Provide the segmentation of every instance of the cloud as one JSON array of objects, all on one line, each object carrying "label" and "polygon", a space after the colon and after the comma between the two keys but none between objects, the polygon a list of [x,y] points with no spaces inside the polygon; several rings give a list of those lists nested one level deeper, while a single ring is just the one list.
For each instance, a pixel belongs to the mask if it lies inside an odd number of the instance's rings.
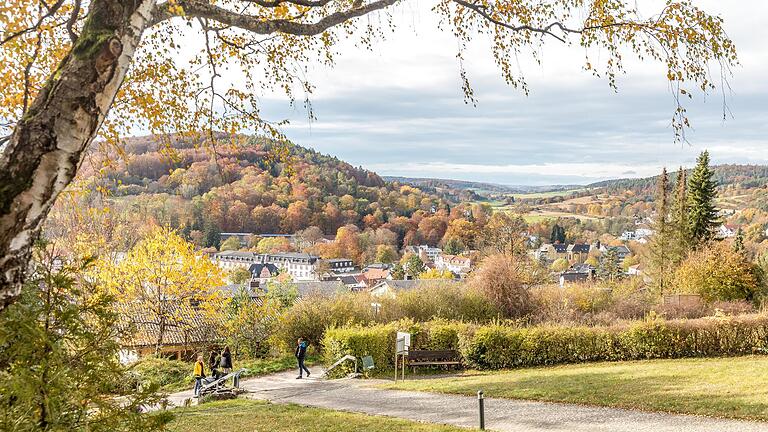
[{"label": "cloud", "polygon": [[714,163],[768,163],[768,82],[761,77],[768,75],[768,60],[763,47],[768,31],[758,19],[768,11],[768,2],[754,0],[735,3],[700,0],[701,7],[721,14],[740,51],[742,67],[735,69],[725,111],[721,94],[705,97],[697,94],[688,108],[693,127],[688,133],[689,144],[675,144],[670,124],[674,103],[660,66],[628,61],[628,74],[619,78],[619,92],[614,94],[606,83],[581,70],[582,54],[579,50],[548,44],[542,50],[543,66],[521,60],[532,90],[528,98],[503,83],[482,42],[474,45],[465,62],[479,101],[477,108],[464,103],[455,56],[456,43],[450,35],[434,30],[434,17],[423,5],[413,10],[399,9],[394,13],[397,21],[408,23],[386,41],[374,46],[373,52],[341,46],[335,69],[314,68],[310,77],[317,89],[312,99],[317,121],[309,122],[305,112],[291,108],[281,96],[265,94],[262,113],[272,120],[289,118],[292,123],[283,130],[295,142],[372,169],[381,174],[457,178],[513,184],[584,183],[609,177],[644,176],[656,173],[663,167],[691,166],[700,150],[709,149]]}]

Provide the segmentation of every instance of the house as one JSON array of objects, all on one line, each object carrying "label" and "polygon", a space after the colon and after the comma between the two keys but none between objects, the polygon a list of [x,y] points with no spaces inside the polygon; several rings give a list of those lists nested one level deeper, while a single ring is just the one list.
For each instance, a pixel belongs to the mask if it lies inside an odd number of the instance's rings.
[{"label": "house", "polygon": [[716,233],[716,237],[721,239],[728,238],[732,238],[736,236],[739,230],[739,226],[731,224],[721,224]]},{"label": "house", "polygon": [[[193,306],[190,302],[174,300],[160,300],[167,303],[169,314],[172,318],[163,323],[162,342],[159,352],[160,356],[181,360],[191,359],[202,348],[221,343],[221,337],[218,331],[221,323],[203,309]],[[117,339],[121,347],[120,360],[124,363],[130,363],[144,356],[155,354],[160,336],[160,322],[152,311],[138,303],[118,303],[117,307],[118,317],[118,323],[122,336]]]},{"label": "house", "polygon": [[277,266],[273,264],[269,263],[264,264],[262,263],[257,263],[251,265],[248,269],[251,274],[251,285],[256,287],[263,286],[273,278],[279,275],[279,270]]},{"label": "house", "polygon": [[436,258],[434,262],[435,268],[442,271],[446,270],[460,276],[466,276],[472,269],[472,261],[470,257],[440,253]]},{"label": "house", "polygon": [[285,253],[263,254],[258,256],[257,262],[275,264],[280,270],[289,274],[294,282],[305,281],[312,281],[317,280],[317,264],[318,266],[319,256],[304,253],[289,252]]},{"label": "house", "polygon": [[330,275],[323,278],[323,281],[339,281],[347,288],[351,291],[362,291],[369,288],[369,283],[367,279],[361,274],[339,274],[335,275]]},{"label": "house", "polygon": [[435,287],[446,286],[450,284],[458,284],[462,283],[452,279],[443,280],[435,279],[429,279],[425,280],[383,280],[369,289],[369,293],[375,297],[395,297],[398,292],[416,289],[416,288],[429,287]]},{"label": "house", "polygon": [[620,240],[625,241],[635,240],[636,236],[635,238],[636,232],[634,231],[624,231],[619,238]]},{"label": "house", "polygon": [[328,270],[333,273],[347,273],[355,270],[354,262],[350,259],[344,258],[336,258],[334,259],[327,259],[322,261],[327,265]]},{"label": "house", "polygon": [[623,262],[625,258],[632,254],[628,247],[624,245],[614,246],[609,246],[601,245],[599,251],[604,254],[609,250],[615,250],[619,259],[619,262]]},{"label": "house", "polygon": [[442,251],[440,248],[435,247],[431,247],[427,245],[422,245],[416,246],[410,245],[405,247],[405,254],[415,254],[422,258],[422,261],[429,261],[433,262]]},{"label": "house", "polygon": [[585,261],[588,257],[591,248],[589,244],[572,244],[567,246],[567,259],[570,261],[575,261],[581,263]]},{"label": "house", "polygon": [[570,268],[562,273],[559,278],[559,284],[561,288],[568,284],[583,282],[594,278],[596,271],[595,267],[588,264],[581,263],[572,265]]},{"label": "house", "polygon": [[536,260],[542,261],[543,260],[549,261],[553,261],[559,258],[563,258],[567,257],[567,250],[568,246],[564,244],[557,243],[553,244],[548,243],[543,245],[536,251],[535,256]]},{"label": "house", "polygon": [[294,281],[306,281],[317,280],[316,270],[319,257],[317,256],[304,253],[290,253],[259,254],[254,252],[232,251],[217,252],[212,257],[213,262],[221,268],[225,270],[231,270],[235,268],[240,267],[248,269],[254,264],[272,264],[282,271],[290,275]]},{"label": "house", "polygon": [[222,251],[212,255],[212,261],[217,265],[224,270],[232,270],[239,267],[247,269],[254,263],[259,262],[258,260],[259,254],[254,252],[232,251]]},{"label": "house", "polygon": [[375,263],[377,264],[372,264],[363,269],[362,274],[368,282],[369,285],[374,285],[380,281],[385,279],[392,280],[391,271],[391,264]]}]

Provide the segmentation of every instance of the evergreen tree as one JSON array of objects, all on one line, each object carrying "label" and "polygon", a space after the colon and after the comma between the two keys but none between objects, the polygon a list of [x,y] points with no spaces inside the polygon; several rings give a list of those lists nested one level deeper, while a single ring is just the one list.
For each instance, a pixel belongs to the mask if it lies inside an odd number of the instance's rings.
[{"label": "evergreen tree", "polygon": [[603,280],[613,281],[620,278],[623,274],[617,249],[614,247],[609,247],[600,259],[600,265],[598,269],[598,277]]},{"label": "evergreen tree", "polygon": [[713,239],[716,226],[720,223],[715,201],[717,195],[716,182],[713,178],[714,173],[709,165],[710,161],[708,152],[704,151],[698,157],[697,164],[692,173],[688,186],[689,225],[692,245],[697,247]]},{"label": "evergreen tree", "polygon": [[564,244],[566,239],[565,236],[565,230],[563,227],[556,223],[552,228],[550,239],[551,243],[559,243]]},{"label": "evergreen tree", "polygon": [[733,246],[734,251],[741,253],[745,251],[744,240],[743,230],[740,228],[738,228],[736,236],[734,241]]},{"label": "evergreen tree", "polygon": [[120,364],[118,339],[130,337],[127,329],[119,325],[115,299],[102,287],[94,285],[86,275],[90,267],[91,261],[58,264],[57,251],[50,246],[38,246],[31,264],[33,270],[18,302],[0,313],[0,431],[160,431],[171,418],[171,413],[141,414],[142,407],[159,404],[162,398],[155,383],[138,390],[132,387],[131,369]]},{"label": "evergreen tree", "polygon": [[654,286],[660,295],[664,295],[668,289],[669,282],[674,272],[672,244],[674,240],[672,227],[670,221],[669,190],[669,180],[666,168],[664,168],[658,180],[656,202],[655,201],[656,213],[653,226],[654,234],[651,238],[648,251],[649,256],[648,262],[650,275],[653,279]]},{"label": "evergreen tree", "polygon": [[686,170],[681,166],[678,171],[675,186],[675,191],[670,214],[670,221],[672,238],[671,245],[671,259],[674,266],[678,266],[687,257],[690,246],[690,241],[688,211],[687,182]]}]

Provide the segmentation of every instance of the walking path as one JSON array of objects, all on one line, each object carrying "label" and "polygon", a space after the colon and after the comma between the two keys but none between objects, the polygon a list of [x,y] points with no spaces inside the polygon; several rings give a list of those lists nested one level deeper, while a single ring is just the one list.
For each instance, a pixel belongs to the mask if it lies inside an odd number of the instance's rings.
[{"label": "walking path", "polygon": [[[312,368],[312,378],[299,380],[295,379],[295,372],[288,372],[242,381],[240,385],[248,391],[247,397],[279,403],[292,403],[335,410],[388,416],[430,423],[448,424],[463,427],[478,427],[478,403],[476,397],[378,389],[375,385],[385,381],[379,380],[324,380],[317,378],[321,373],[320,368]],[[509,432],[608,432],[713,432],[732,431],[737,432],[768,431],[768,424],[761,423],[662,413],[650,413],[621,409],[491,398],[485,398],[486,429]],[[181,405],[185,399],[192,397],[192,391],[171,394],[170,401],[176,405]]]}]

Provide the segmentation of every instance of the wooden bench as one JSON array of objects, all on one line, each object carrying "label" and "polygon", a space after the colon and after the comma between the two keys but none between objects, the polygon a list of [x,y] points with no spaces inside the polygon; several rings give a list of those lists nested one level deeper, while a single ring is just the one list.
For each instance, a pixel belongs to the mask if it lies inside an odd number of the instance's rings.
[{"label": "wooden bench", "polygon": [[415,368],[419,366],[445,366],[450,369],[451,366],[461,366],[460,356],[458,352],[453,350],[441,350],[437,351],[423,350],[413,350],[408,351],[407,360],[407,365],[413,368],[415,374]]}]

